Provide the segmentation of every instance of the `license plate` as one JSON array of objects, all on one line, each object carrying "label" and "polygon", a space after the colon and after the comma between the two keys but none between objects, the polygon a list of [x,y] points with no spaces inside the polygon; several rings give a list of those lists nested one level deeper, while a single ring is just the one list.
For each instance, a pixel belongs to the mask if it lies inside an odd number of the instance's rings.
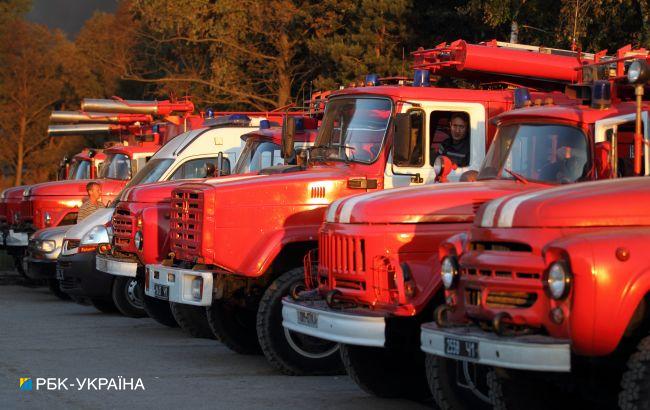
[{"label": "license plate", "polygon": [[169,286],[157,284],[154,284],[154,294],[156,298],[167,300],[169,299]]},{"label": "license plate", "polygon": [[445,337],[445,352],[447,355],[470,359],[478,359],[479,357],[478,343],[474,341],[470,341],[448,337]]},{"label": "license plate", "polygon": [[58,280],[62,280],[64,279],[64,275],[63,272],[64,272],[63,268],[57,266],[56,271],[56,279]]},{"label": "license plate", "polygon": [[318,324],[318,314],[316,313],[306,311],[302,311],[298,310],[297,313],[297,317],[298,323],[306,326],[316,328]]}]

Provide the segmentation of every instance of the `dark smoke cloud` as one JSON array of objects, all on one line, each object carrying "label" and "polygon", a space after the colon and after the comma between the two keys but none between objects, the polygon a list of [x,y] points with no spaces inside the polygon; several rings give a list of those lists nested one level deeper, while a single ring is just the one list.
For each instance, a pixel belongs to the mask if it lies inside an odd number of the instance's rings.
[{"label": "dark smoke cloud", "polygon": [[62,30],[71,38],[75,37],[87,19],[92,16],[95,11],[101,11],[112,12],[116,10],[118,0],[32,0],[33,8],[31,12],[27,15],[28,20],[46,25],[51,28],[57,28]]}]

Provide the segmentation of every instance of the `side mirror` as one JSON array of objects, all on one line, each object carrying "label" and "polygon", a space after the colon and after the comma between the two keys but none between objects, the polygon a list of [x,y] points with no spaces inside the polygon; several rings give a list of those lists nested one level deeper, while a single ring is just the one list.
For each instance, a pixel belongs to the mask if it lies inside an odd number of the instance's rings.
[{"label": "side mirror", "polygon": [[596,178],[600,180],[601,179],[610,179],[613,175],[613,170],[611,157],[612,149],[612,144],[608,141],[604,141],[595,144],[595,156]]},{"label": "side mirror", "polygon": [[394,134],[392,151],[393,155],[393,162],[396,166],[404,162],[408,162],[411,149],[411,128],[410,113],[398,113],[395,117],[395,132]]},{"label": "side mirror", "polygon": [[285,116],[283,121],[282,132],[282,139],[281,156],[285,161],[285,163],[290,162],[295,154],[294,145],[296,130],[296,119],[292,117]]},{"label": "side mirror", "polygon": [[434,171],[436,175],[436,182],[447,182],[447,177],[453,170],[457,169],[457,165],[451,161],[448,157],[443,155],[439,155],[435,160],[434,165]]},{"label": "side mirror", "polygon": [[231,164],[229,158],[224,157],[223,152],[219,152],[218,154],[217,161],[217,170],[216,172],[217,176],[223,176],[230,175],[231,171]]}]

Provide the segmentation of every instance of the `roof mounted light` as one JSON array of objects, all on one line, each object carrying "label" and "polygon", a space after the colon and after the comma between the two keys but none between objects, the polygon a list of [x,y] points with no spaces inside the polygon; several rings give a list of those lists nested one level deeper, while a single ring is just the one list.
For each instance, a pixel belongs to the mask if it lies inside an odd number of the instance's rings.
[{"label": "roof mounted light", "polygon": [[214,110],[211,108],[207,108],[205,114],[206,118],[214,118]]},{"label": "roof mounted light", "polygon": [[647,82],[650,78],[650,69],[646,60],[634,60],[630,65],[628,69],[627,76],[628,81],[632,84],[641,84]]},{"label": "roof mounted light", "polygon": [[413,86],[416,87],[426,87],[430,86],[430,71],[428,70],[420,69],[416,69],[414,75]]},{"label": "roof mounted light", "polygon": [[608,108],[611,104],[611,85],[609,81],[601,80],[595,80],[592,86],[591,107],[597,109],[604,109]]},{"label": "roof mounted light", "polygon": [[378,86],[380,85],[379,76],[378,74],[369,74],[365,76],[365,80],[364,85],[367,86]]},{"label": "roof mounted light", "polygon": [[296,118],[295,123],[296,132],[304,132],[305,128],[304,119],[302,118]]},{"label": "roof mounted light", "polygon": [[251,118],[244,114],[230,114],[232,115],[213,118],[207,118],[204,122],[204,126],[209,127],[222,126],[220,127],[229,126],[243,126],[241,127],[249,126],[251,122]]},{"label": "roof mounted light", "polygon": [[514,108],[522,108],[531,104],[531,95],[528,89],[529,88],[521,87],[514,90]]},{"label": "roof mounted light", "polygon": [[271,128],[271,124],[269,120],[265,119],[261,120],[260,121],[259,128],[260,130],[269,129]]}]

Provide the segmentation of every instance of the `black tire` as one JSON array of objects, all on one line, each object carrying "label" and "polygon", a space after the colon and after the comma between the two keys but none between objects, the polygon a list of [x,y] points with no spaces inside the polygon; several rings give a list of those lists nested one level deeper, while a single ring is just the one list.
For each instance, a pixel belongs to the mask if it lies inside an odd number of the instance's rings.
[{"label": "black tire", "polygon": [[103,313],[110,314],[118,313],[118,310],[113,301],[110,299],[91,298],[90,301],[93,306],[98,310]]},{"label": "black tire", "polygon": [[169,302],[144,295],[143,297],[144,309],[150,318],[154,319],[157,322],[165,326],[175,328],[179,326],[172,313]]},{"label": "black tire", "polygon": [[136,278],[117,276],[113,282],[112,295],[113,301],[118,310],[125,316],[133,318],[139,318],[146,317],[147,315],[144,309],[143,296],[141,281],[136,280]]},{"label": "black tire", "polygon": [[424,363],[424,355],[419,348],[406,351],[398,351],[393,349],[346,345],[341,343],[340,349],[342,361],[350,377],[364,391],[375,396],[385,398],[403,398],[420,401],[430,398],[431,394],[427,381]]},{"label": "black tire", "polygon": [[206,310],[204,307],[183,304],[175,303],[169,303],[173,317],[183,331],[189,335],[196,338],[201,338],[214,339],[216,338],[209,325]]},{"label": "black tire", "polygon": [[554,382],[552,373],[515,370],[495,369],[489,371],[487,378],[490,400],[495,410],[517,410],[521,409],[532,410],[546,410],[558,407],[558,403],[563,403],[567,408],[572,407],[574,403],[580,403],[581,396],[563,389]]},{"label": "black tire", "polygon": [[71,300],[70,296],[66,293],[61,290],[59,285],[59,281],[56,279],[48,279],[47,281],[48,287],[53,294],[58,298],[62,300],[67,300],[65,301]]},{"label": "black tire", "polygon": [[618,399],[619,407],[623,410],[642,409],[646,409],[650,408],[650,335],[640,341],[635,352],[629,358],[627,362],[627,368],[621,379],[621,391]]},{"label": "black tire", "polygon": [[208,322],[210,327],[217,339],[230,349],[241,354],[257,354],[261,353],[256,330],[256,310],[248,309],[220,300],[213,300],[211,306],[206,308]]},{"label": "black tire", "polygon": [[343,374],[344,368],[340,357],[338,344],[287,330],[282,325],[282,298],[289,294],[290,289],[297,283],[304,283],[304,268],[296,268],[283,274],[270,284],[264,293],[258,308],[256,327],[259,343],[263,352],[270,364],[284,374],[289,375],[324,375]]},{"label": "black tire", "polygon": [[[491,409],[492,405],[489,398],[489,391],[487,385],[487,376],[490,370],[489,367],[466,363],[427,354],[425,363],[428,382],[435,402],[440,410]],[[465,385],[469,385],[464,373],[463,365],[471,366],[467,368],[470,377],[476,375],[482,380],[471,380],[482,396],[478,397],[472,390],[462,387],[457,384],[460,379]]]}]

